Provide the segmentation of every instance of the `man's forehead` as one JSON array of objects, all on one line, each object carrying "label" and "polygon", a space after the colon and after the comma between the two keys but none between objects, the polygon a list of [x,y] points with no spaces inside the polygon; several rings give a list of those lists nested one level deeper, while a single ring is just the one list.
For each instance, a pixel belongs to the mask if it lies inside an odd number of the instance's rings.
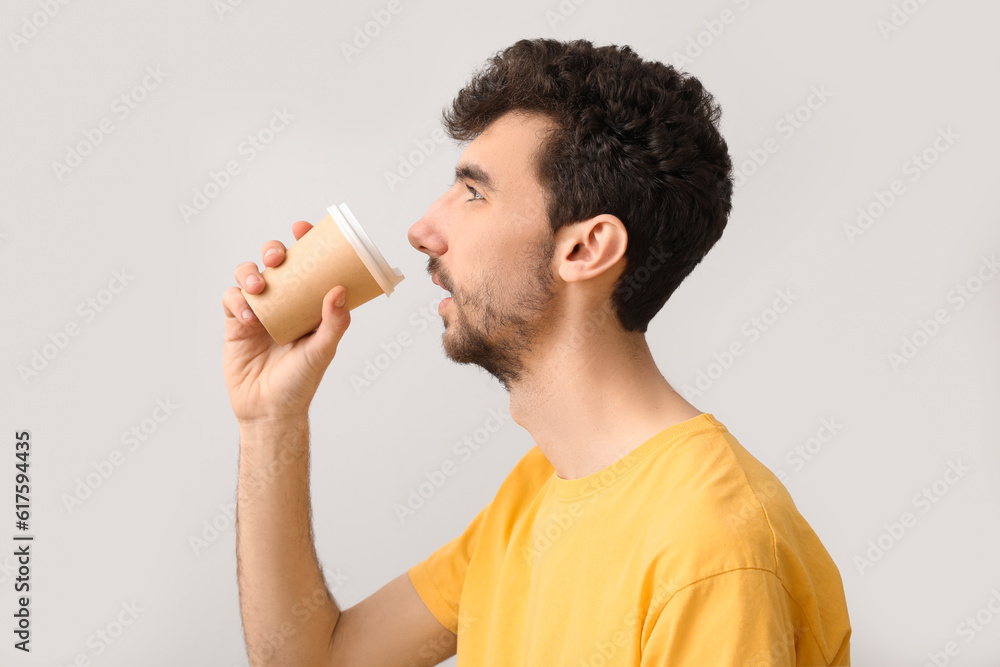
[{"label": "man's forehead", "polygon": [[469,178],[496,192],[507,190],[521,189],[535,184],[535,161],[538,150],[547,132],[552,129],[552,121],[538,114],[508,113],[496,120],[467,147],[456,168],[456,178]]}]

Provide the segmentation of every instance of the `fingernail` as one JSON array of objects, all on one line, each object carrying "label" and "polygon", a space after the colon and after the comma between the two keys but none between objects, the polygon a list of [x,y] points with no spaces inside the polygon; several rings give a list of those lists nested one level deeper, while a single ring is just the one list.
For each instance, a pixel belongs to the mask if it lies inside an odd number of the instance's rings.
[{"label": "fingernail", "polygon": [[243,311],[242,316],[243,319],[248,322],[252,321],[254,316],[253,312],[248,308]]},{"label": "fingernail", "polygon": [[278,250],[275,248],[269,248],[271,249],[267,250],[264,256],[265,259],[269,257],[274,254],[278,254]]},{"label": "fingernail", "polygon": [[342,293],[340,297],[335,301],[335,305],[338,309],[344,306],[346,302],[346,292]]},{"label": "fingernail", "polygon": [[260,280],[259,276],[253,275],[249,275],[246,280],[246,284],[248,287],[257,284]]}]

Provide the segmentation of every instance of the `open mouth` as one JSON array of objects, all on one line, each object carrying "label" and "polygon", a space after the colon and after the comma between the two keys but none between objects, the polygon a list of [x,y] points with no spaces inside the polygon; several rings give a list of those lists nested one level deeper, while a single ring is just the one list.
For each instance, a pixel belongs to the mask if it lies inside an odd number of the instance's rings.
[{"label": "open mouth", "polygon": [[440,294],[441,300],[438,305],[438,310],[439,314],[443,314],[444,310],[450,305],[453,300],[453,297],[450,291],[446,289],[442,282],[437,274],[433,273],[432,272],[431,277],[433,283],[440,288]]},{"label": "open mouth", "polygon": [[438,286],[440,287],[440,294],[441,300],[438,306],[439,313],[443,312],[444,309],[452,302],[453,298],[451,293],[442,286]]}]

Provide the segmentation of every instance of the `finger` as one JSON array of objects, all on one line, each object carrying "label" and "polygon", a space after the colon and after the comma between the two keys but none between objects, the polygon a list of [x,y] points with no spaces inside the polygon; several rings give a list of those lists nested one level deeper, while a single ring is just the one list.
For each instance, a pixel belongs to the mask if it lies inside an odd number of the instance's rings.
[{"label": "finger", "polygon": [[305,221],[298,221],[293,223],[292,230],[297,241],[310,230],[313,226],[312,224]]},{"label": "finger", "polygon": [[266,267],[271,267],[279,265],[284,261],[286,249],[283,243],[276,240],[272,240],[263,244],[262,251],[263,262]]},{"label": "finger", "polygon": [[335,305],[336,300],[346,293],[346,288],[342,286],[335,286],[324,297],[322,308],[322,321],[318,328],[304,339],[307,347],[307,353],[314,365],[323,372],[335,356],[339,342],[350,324],[351,320],[351,315],[346,303],[340,306]]},{"label": "finger", "polygon": [[238,284],[250,294],[256,294],[260,292],[264,289],[264,281],[255,263],[247,261],[238,265],[234,273],[234,276]]},{"label": "finger", "polygon": [[224,292],[223,301],[224,313],[226,318],[232,318],[244,324],[249,325],[255,323],[257,319],[250,308],[242,294],[239,287],[231,286]]}]

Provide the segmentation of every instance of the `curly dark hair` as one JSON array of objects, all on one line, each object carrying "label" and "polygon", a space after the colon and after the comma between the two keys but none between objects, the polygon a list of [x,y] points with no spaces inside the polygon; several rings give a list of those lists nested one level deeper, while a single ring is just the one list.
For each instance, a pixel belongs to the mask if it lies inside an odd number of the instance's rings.
[{"label": "curly dark hair", "polygon": [[[596,46],[588,40],[560,41],[542,38],[520,41],[495,54],[457,95],[450,109],[444,111],[444,128],[458,142],[472,141],[499,117],[510,111],[542,113],[552,119],[557,129],[544,140],[536,156],[536,174],[548,195],[548,217],[553,234],[562,227],[604,213],[620,218],[628,233],[625,268],[611,295],[614,311],[624,330],[645,333],[649,322],[722,235],[731,209],[732,163],[726,142],[717,127],[722,111],[699,80],[662,63],[644,60],[628,46]],[[656,256],[669,258],[655,268]]]}]

